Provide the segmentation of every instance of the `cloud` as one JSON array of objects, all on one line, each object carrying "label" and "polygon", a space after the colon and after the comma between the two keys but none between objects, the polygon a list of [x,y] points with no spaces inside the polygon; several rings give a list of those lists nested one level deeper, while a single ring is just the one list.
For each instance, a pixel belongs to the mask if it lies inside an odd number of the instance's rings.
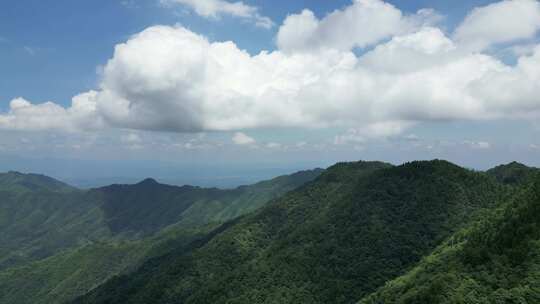
[{"label": "cloud", "polygon": [[184,5],[190,8],[202,17],[211,18],[218,18],[223,15],[229,15],[251,21],[257,26],[262,28],[269,29],[274,25],[273,21],[268,17],[260,15],[258,8],[246,4],[241,1],[235,2],[230,2],[222,0],[160,0],[161,5],[167,6],[169,7],[175,5]]},{"label": "cloud", "polygon": [[236,132],[232,138],[233,143],[234,143],[238,145],[251,145],[256,143],[256,140],[253,138],[241,132]]},{"label": "cloud", "polygon": [[[54,103],[34,104],[24,100],[13,101],[9,112],[0,115],[0,128],[25,130],[48,129],[83,130],[102,127],[139,130],[186,132],[247,130],[251,129],[296,127],[303,128],[342,127],[356,131],[342,136],[337,142],[360,141],[368,138],[394,136],[419,123],[437,121],[512,119],[518,118],[534,120],[540,118],[540,44],[518,58],[516,65],[506,64],[490,54],[471,51],[438,28],[416,20],[427,17],[404,16],[395,7],[377,0],[358,0],[349,7],[331,14],[322,20],[315,20],[317,26],[315,47],[310,43],[252,55],[241,49],[232,41],[214,42],[181,26],[153,26],[133,36],[127,41],[116,46],[112,57],[102,69],[102,79],[99,90],[82,94],[74,98],[71,106],[65,108]],[[381,35],[361,37],[363,32],[371,32],[371,27],[359,28],[359,35],[342,36],[337,41],[325,39],[326,28],[332,14],[351,14],[348,10],[355,10],[353,15],[382,12],[378,22],[395,14],[396,24],[416,24],[405,31],[386,31]],[[358,55],[351,49],[374,42],[373,48]],[[328,44],[329,48],[317,48],[318,43]],[[511,27],[513,20],[501,19],[501,23],[509,22]]]},{"label": "cloud", "polygon": [[37,49],[32,47],[26,46],[23,47],[23,48],[25,52],[26,52],[31,56],[35,56],[37,52]]},{"label": "cloud", "polygon": [[401,121],[389,121],[387,122],[380,122],[367,125],[362,128],[352,128],[348,129],[346,133],[339,135],[335,136],[334,140],[334,144],[339,145],[347,144],[352,143],[363,143],[371,139],[384,138],[394,136],[401,133],[406,129],[412,126],[412,123]]},{"label": "cloud", "polygon": [[266,147],[270,149],[279,149],[283,147],[283,145],[279,143],[271,142],[270,142],[266,144]]},{"label": "cloud", "polygon": [[134,133],[129,133],[129,134],[121,136],[121,141],[125,143],[133,144],[137,144],[142,142],[142,138],[138,134]]},{"label": "cloud", "polygon": [[457,28],[454,34],[455,40],[473,49],[481,50],[495,44],[516,41],[516,40],[533,38],[540,28],[540,3],[536,0],[506,0],[474,9]]},{"label": "cloud", "polygon": [[135,9],[140,8],[139,4],[135,1],[137,0],[123,0],[119,3],[123,6],[129,9]]},{"label": "cloud", "polygon": [[482,149],[482,150],[491,148],[491,144],[489,142],[483,141],[464,141],[463,144],[468,146],[473,149]]},{"label": "cloud", "polygon": [[97,91],[90,91],[90,92],[79,94],[72,99],[72,103],[69,108],[65,108],[53,102],[47,102],[39,104],[33,104],[23,98],[19,98],[13,99],[10,103],[10,108],[8,112],[4,114],[0,114],[0,129],[33,131],[50,130],[56,130],[68,132],[76,131],[97,129],[103,126],[102,118],[96,114],[96,103],[95,99],[97,95]]},{"label": "cloud", "polygon": [[325,48],[333,48],[341,50],[349,50],[355,47],[362,48],[376,43],[397,34],[402,34],[424,25],[435,23],[441,19],[440,15],[429,9],[420,10],[417,14],[407,16],[391,4],[378,0],[355,0],[351,5],[341,10],[337,10],[320,20],[310,10],[306,9],[299,14],[290,15],[286,18],[277,35],[277,42],[279,49],[287,52],[296,51],[310,51]]}]

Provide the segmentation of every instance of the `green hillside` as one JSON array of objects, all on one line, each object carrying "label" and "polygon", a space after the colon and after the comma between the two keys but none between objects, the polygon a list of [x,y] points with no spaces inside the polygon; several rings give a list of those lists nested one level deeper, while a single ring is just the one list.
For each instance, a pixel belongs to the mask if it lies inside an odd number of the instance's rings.
[{"label": "green hillside", "polygon": [[505,205],[487,217],[454,235],[450,240],[438,248],[434,253],[423,259],[421,263],[407,274],[392,281],[376,292],[362,300],[362,304],[384,303],[540,303],[540,175]]},{"label": "green hillside", "polygon": [[86,292],[107,280],[113,275],[132,270],[143,261],[154,256],[158,256],[202,238],[220,223],[263,206],[267,201],[297,187],[319,175],[322,169],[301,172],[252,185],[229,190],[207,189],[187,186],[179,187],[160,184],[150,178],[136,185],[117,185],[86,191],[81,191],[44,176],[18,174],[7,173],[11,178],[1,178],[0,191],[0,239],[3,243],[0,252],[0,303],[62,303]]},{"label": "green hillside", "polygon": [[536,174],[540,173],[540,169],[526,166],[526,165],[516,162],[510,162],[512,163],[497,166],[485,172],[494,177],[499,181],[505,184],[512,185],[520,185],[524,184],[528,182],[536,176]]},{"label": "green hillside", "polygon": [[99,197],[100,206],[103,211],[107,225],[114,234],[134,234],[151,235],[172,224],[188,228],[198,227],[209,223],[224,222],[257,209],[270,200],[298,187],[321,174],[322,169],[316,169],[279,177],[252,185],[239,187],[235,189],[204,188],[189,186],[180,187],[161,184],[151,178],[134,185],[113,185],[93,190],[88,194]]},{"label": "green hillside", "polygon": [[85,195],[83,191],[75,189],[48,177],[31,174],[10,173],[0,175],[0,232],[0,244],[0,270],[28,262],[45,258],[55,254],[64,249],[84,244],[91,240],[96,240],[109,237],[110,233],[103,221],[103,213],[98,206],[98,202],[93,197]]},{"label": "green hillside", "polygon": [[0,173],[0,191],[24,192],[31,191],[41,191],[64,192],[74,191],[76,189],[64,183],[44,175],[34,174],[25,174],[15,171],[11,171],[7,173]]},{"label": "green hillside", "polygon": [[31,303],[36,304],[63,303],[83,294],[103,283],[115,275],[135,270],[143,261],[189,244],[206,236],[214,226],[207,226],[196,230],[182,229],[167,229],[151,238],[136,240],[111,240],[96,242],[66,250],[45,259],[29,263],[19,267],[13,267],[0,272],[0,303]]},{"label": "green hillside", "polygon": [[340,163],[330,168],[314,181],[274,201],[259,211],[243,218],[199,248],[192,251],[176,251],[149,261],[134,273],[115,278],[73,303],[351,303],[374,291],[386,282],[407,271],[451,235],[473,220],[481,217],[505,198],[508,187],[501,184],[487,174],[469,171],[444,161],[414,162],[395,167],[379,162]]}]

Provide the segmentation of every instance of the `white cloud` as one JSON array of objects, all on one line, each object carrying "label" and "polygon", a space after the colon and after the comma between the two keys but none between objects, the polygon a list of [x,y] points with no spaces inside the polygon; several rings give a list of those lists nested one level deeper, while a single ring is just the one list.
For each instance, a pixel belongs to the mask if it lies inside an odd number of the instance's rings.
[{"label": "white cloud", "polygon": [[[316,39],[330,46],[313,52],[298,51],[296,47],[251,55],[231,42],[211,42],[205,37],[180,26],[152,26],[116,47],[113,56],[102,69],[101,89],[75,96],[70,107],[65,108],[54,103],[32,104],[22,99],[14,100],[8,113],[0,114],[0,129],[34,130],[45,129],[82,130],[107,126],[125,129],[184,132],[246,130],[250,129],[290,127],[313,128],[338,126],[356,130],[339,136],[336,142],[361,142],[366,139],[396,135],[413,125],[426,121],[477,120],[515,118],[539,119],[540,112],[540,46],[535,46],[532,51],[520,57],[516,65],[507,65],[491,55],[479,52],[471,52],[433,26],[411,26],[404,32],[390,33],[385,42],[360,35],[370,27],[361,29],[359,35],[349,35],[347,43],[325,39]],[[406,24],[422,24],[410,16],[404,16],[394,7],[377,0],[354,1],[354,16],[364,9],[375,14],[379,8],[382,12],[380,21],[392,15]],[[363,44],[379,43],[371,50],[357,56],[349,48]],[[315,20],[318,29],[330,22],[331,15],[322,20]],[[350,15],[347,8],[332,14]]]},{"label": "white cloud", "polygon": [[24,46],[23,48],[28,54],[32,56],[36,55],[37,51],[35,48],[27,46]]},{"label": "white cloud", "polygon": [[540,28],[540,3],[536,0],[506,0],[474,9],[465,19],[461,25],[457,28],[454,35],[456,40],[470,48],[481,50],[495,44],[509,42],[521,39],[533,38]]},{"label": "white cloud", "polygon": [[491,148],[491,144],[489,142],[483,141],[465,141],[462,143],[473,149],[489,149]]},{"label": "white cloud", "polygon": [[409,134],[403,137],[403,138],[408,141],[415,142],[421,141],[420,140],[419,136],[415,135],[417,134]]},{"label": "white cloud", "polygon": [[10,103],[10,110],[4,114],[0,114],[0,129],[37,131],[44,130],[76,131],[97,129],[103,125],[102,120],[96,113],[96,104],[95,99],[98,93],[94,91],[80,94],[72,98],[72,103],[69,108],[65,108],[53,102],[47,102],[39,104],[33,104],[23,98],[19,98],[13,99]]},{"label": "white cloud", "polygon": [[132,144],[137,144],[142,142],[142,139],[139,134],[133,133],[129,133],[129,134],[121,136],[121,141],[125,143]]},{"label": "white cloud", "polygon": [[270,149],[279,149],[283,147],[283,145],[279,143],[271,142],[270,142],[266,144],[266,147]]},{"label": "white cloud", "polygon": [[160,0],[161,4],[169,7],[173,5],[184,5],[192,9],[199,15],[208,18],[218,18],[222,15],[228,15],[241,18],[247,20],[252,21],[256,26],[268,29],[274,25],[273,21],[268,17],[260,15],[257,7],[251,6],[246,4],[241,1],[235,2],[231,2],[223,0]]},{"label": "white cloud", "polygon": [[129,9],[135,9],[140,8],[139,4],[135,1],[137,0],[123,0],[119,3],[123,6]]},{"label": "white cloud", "polygon": [[362,128],[352,128],[348,129],[346,133],[339,135],[335,136],[334,140],[334,144],[339,145],[353,143],[363,143],[371,139],[384,138],[396,135],[402,133],[406,129],[412,126],[412,123],[408,122],[400,121],[389,121],[387,122],[379,122],[368,125]]},{"label": "white cloud", "polygon": [[279,48],[284,51],[306,51],[317,50],[321,48],[335,48],[341,50],[349,50],[355,47],[366,47],[394,35],[407,32],[424,25],[439,22],[440,16],[432,10],[426,9],[421,10],[415,15],[406,16],[398,9],[392,5],[380,0],[355,0],[351,5],[341,10],[337,10],[320,20],[310,10],[306,9],[299,14],[289,15],[280,28],[277,37],[277,43]]},{"label": "white cloud", "polygon": [[238,145],[251,145],[256,143],[256,140],[253,138],[241,132],[236,132],[232,138],[233,143],[234,143]]}]

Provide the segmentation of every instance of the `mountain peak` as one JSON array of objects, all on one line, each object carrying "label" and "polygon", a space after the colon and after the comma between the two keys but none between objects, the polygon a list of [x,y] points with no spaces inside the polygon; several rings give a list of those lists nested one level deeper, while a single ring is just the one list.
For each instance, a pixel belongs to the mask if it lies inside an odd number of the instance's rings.
[{"label": "mountain peak", "polygon": [[518,162],[514,161],[507,164],[497,166],[493,168],[486,171],[488,175],[490,175],[494,177],[501,182],[507,184],[521,184],[525,183],[531,179],[539,170],[536,168],[530,167]]},{"label": "mountain peak", "polygon": [[140,185],[152,185],[159,184],[155,179],[151,178],[147,178],[138,183]]}]

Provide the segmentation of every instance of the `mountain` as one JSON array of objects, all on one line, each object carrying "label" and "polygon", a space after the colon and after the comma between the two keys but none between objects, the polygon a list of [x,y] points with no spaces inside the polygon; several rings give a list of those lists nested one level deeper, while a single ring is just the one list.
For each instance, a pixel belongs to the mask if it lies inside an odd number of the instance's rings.
[{"label": "mountain", "polygon": [[[450,239],[425,258],[413,269],[406,274],[390,282],[373,294],[362,300],[361,304],[384,303],[540,303],[540,175],[536,175],[532,181],[502,207],[494,211],[488,216],[453,235]],[[523,167],[512,165],[512,169]]]},{"label": "mountain", "polygon": [[486,173],[494,177],[499,181],[506,184],[513,185],[517,185],[526,183],[536,176],[536,174],[540,173],[540,169],[536,168],[529,167],[523,164],[516,162],[512,162],[505,165],[500,165],[493,168],[487,171]]},{"label": "mountain", "polygon": [[247,186],[243,186],[233,189],[204,188],[189,186],[180,187],[161,184],[152,179],[146,179],[135,185],[113,185],[92,190],[90,194],[98,197],[101,202],[100,207],[104,212],[105,220],[110,230],[114,233],[137,233],[148,235],[156,232],[171,224],[192,228],[215,222],[224,222],[228,220],[257,209],[262,206],[268,201],[296,188],[321,174],[322,169],[315,169],[300,172]]},{"label": "mountain", "polygon": [[75,188],[45,175],[33,174],[24,174],[19,172],[11,171],[7,173],[0,173],[0,191],[26,192],[31,191],[41,191],[64,192],[74,191]]},{"label": "mountain", "polygon": [[81,191],[49,177],[33,174],[23,174],[15,172],[10,172],[5,174],[0,174],[0,232],[0,241],[2,245],[0,249],[0,270],[28,262],[45,258],[67,248],[83,244],[92,239],[101,239],[110,235],[102,220],[102,213],[94,199],[86,195]]},{"label": "mountain", "polygon": [[351,303],[371,293],[388,281],[408,271],[449,237],[472,221],[482,217],[507,197],[507,187],[488,174],[470,171],[444,161],[435,160],[427,162],[414,162],[395,167],[385,163],[371,162],[339,163],[328,169],[318,178],[271,202],[256,212],[239,219],[225,229],[200,242],[149,260],[135,272],[114,278],[72,303]]},{"label": "mountain", "polygon": [[48,177],[31,174],[7,173],[0,178],[0,240],[3,244],[0,250],[0,303],[62,303],[82,294],[104,282],[113,275],[133,270],[146,259],[163,254],[202,238],[225,221],[257,209],[269,201],[317,177],[323,170],[318,169],[300,172],[251,185],[228,190],[184,186],[180,187],[161,184],[151,178],[134,185],[116,185],[84,191],[76,189]]}]

